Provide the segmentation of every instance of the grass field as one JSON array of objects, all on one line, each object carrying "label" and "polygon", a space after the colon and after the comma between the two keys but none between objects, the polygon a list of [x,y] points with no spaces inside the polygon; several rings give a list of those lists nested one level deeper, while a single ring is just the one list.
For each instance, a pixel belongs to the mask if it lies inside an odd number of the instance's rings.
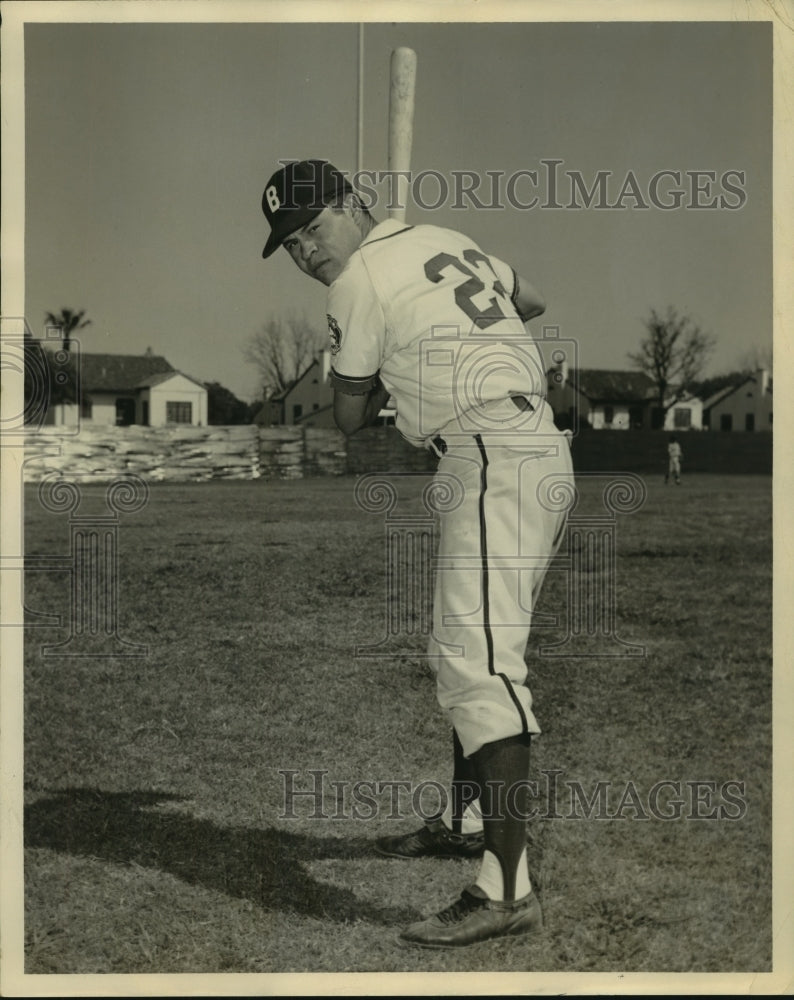
[{"label": "grass field", "polygon": [[[763,972],[771,970],[771,480],[766,477],[688,477],[680,489],[649,478],[647,499],[640,511],[617,518],[617,634],[646,648],[644,657],[537,656],[537,647],[566,638],[564,619],[534,635],[528,654],[535,712],[544,731],[531,750],[538,816],[531,824],[530,865],[547,923],[539,937],[491,942],[450,954],[399,947],[395,937],[401,924],[451,901],[476,872],[475,862],[383,860],[370,850],[375,836],[417,826],[408,799],[394,820],[390,791],[353,797],[353,782],[449,780],[451,737],[437,706],[420,634],[405,637],[402,657],[358,659],[352,650],[386,634],[384,517],[356,508],[352,479],[154,486],[145,509],[122,517],[119,532],[119,635],[149,648],[146,657],[84,659],[41,655],[41,645],[65,639],[69,628],[29,628],[26,639],[25,690],[26,969],[28,973],[519,971]],[[32,486],[26,496],[27,554],[63,556],[69,553],[68,518],[44,511]],[[27,573],[26,605],[32,611],[69,615],[69,577],[62,571]],[[324,818],[313,818],[314,800],[299,796],[285,817],[285,788],[310,789],[312,771],[325,770]],[[539,610],[550,614],[568,605],[565,568],[549,574]],[[104,513],[103,488],[85,486],[82,513]],[[584,478],[581,510],[599,512],[600,485]],[[405,487],[416,510],[422,482],[414,477]],[[576,788],[591,800],[590,815],[576,805]],[[599,652],[599,641],[587,639],[576,652]],[[420,805],[430,811],[432,787]]]}]

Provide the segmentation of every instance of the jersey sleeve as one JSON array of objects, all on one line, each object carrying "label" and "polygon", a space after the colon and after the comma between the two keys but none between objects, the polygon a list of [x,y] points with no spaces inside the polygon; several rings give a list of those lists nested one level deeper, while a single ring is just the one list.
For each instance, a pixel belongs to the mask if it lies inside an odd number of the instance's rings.
[{"label": "jersey sleeve", "polygon": [[517,300],[518,290],[518,279],[515,270],[508,264],[493,255],[489,255],[489,259],[494,270],[498,278],[510,299],[516,311],[518,311]]},{"label": "jersey sleeve", "polygon": [[327,302],[327,310],[332,356],[330,383],[335,390],[350,394],[364,394],[379,385],[379,373],[382,361],[386,329],[384,313],[365,267],[360,261],[355,261],[359,266],[348,267],[330,287]]}]

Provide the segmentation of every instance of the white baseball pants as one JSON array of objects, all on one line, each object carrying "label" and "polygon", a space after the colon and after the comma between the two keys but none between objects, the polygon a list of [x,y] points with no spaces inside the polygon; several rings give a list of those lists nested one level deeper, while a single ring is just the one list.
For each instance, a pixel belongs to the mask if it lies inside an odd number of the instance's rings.
[{"label": "white baseball pants", "polygon": [[562,540],[573,483],[569,438],[555,428],[549,407],[545,403],[533,430],[518,434],[503,433],[491,422],[479,432],[442,434],[435,442],[441,456],[437,472],[439,482],[459,481],[461,502],[442,515],[429,658],[436,675],[439,704],[448,712],[467,758],[484,744],[523,733],[540,733],[526,679],[525,655],[534,608],[549,565]]}]

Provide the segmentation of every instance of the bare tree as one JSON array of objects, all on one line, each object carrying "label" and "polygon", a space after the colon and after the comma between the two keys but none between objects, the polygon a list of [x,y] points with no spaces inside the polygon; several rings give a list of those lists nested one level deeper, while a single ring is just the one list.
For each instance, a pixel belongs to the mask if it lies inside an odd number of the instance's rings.
[{"label": "bare tree", "polygon": [[84,319],[85,309],[74,311],[69,308],[62,308],[59,315],[48,311],[45,315],[45,322],[51,326],[59,328],[61,332],[63,351],[69,351],[71,346],[71,336],[74,332],[91,324],[91,319]]},{"label": "bare tree", "polygon": [[268,320],[257,333],[251,336],[244,348],[244,359],[255,368],[259,376],[264,398],[268,398],[287,388],[302,375],[327,342],[327,332],[312,325],[303,318],[292,315],[285,318],[275,317]]},{"label": "bare tree", "polygon": [[677,402],[692,390],[716,341],[712,335],[704,332],[687,316],[679,315],[673,307],[669,307],[663,317],[654,308],[645,323],[647,333],[636,352],[629,352],[627,356],[634,366],[651,378],[655,386],[658,409],[661,417]]}]

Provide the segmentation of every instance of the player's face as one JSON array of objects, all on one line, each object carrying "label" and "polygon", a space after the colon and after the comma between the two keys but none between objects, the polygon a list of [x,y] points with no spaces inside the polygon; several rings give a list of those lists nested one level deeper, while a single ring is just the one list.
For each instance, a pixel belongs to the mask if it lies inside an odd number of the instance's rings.
[{"label": "player's face", "polygon": [[348,210],[335,211],[326,207],[314,219],[288,236],[282,243],[301,271],[329,286],[339,275],[352,254],[362,242],[362,234]]}]

